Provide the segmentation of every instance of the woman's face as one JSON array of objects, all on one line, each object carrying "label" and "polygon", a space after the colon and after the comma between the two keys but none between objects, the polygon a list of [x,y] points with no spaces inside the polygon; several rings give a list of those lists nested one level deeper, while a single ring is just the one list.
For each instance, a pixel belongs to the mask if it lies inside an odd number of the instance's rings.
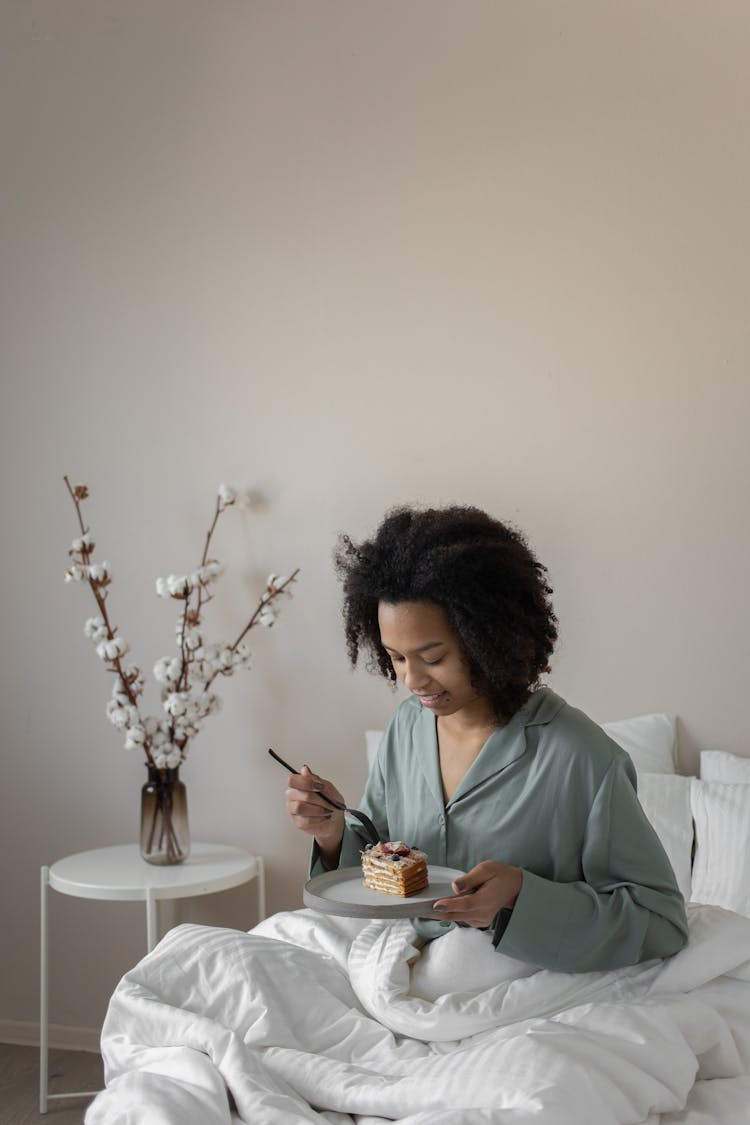
[{"label": "woman's face", "polygon": [[487,709],[487,703],[474,688],[458,639],[443,609],[434,603],[413,601],[396,603],[380,602],[378,616],[381,641],[389,656],[399,681],[430,710],[439,716],[449,716],[468,708],[471,712],[484,713]]}]

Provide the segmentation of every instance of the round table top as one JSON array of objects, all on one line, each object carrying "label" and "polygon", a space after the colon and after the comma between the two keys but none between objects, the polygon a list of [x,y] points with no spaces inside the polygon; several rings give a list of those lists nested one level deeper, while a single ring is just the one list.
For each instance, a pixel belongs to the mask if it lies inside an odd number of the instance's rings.
[{"label": "round table top", "polygon": [[56,891],[77,897],[116,900],[176,899],[217,892],[243,884],[260,872],[259,858],[240,848],[192,841],[189,857],[179,865],[157,866],[143,861],[138,845],[132,844],[105,847],[68,856],[54,863],[49,869],[49,883]]}]

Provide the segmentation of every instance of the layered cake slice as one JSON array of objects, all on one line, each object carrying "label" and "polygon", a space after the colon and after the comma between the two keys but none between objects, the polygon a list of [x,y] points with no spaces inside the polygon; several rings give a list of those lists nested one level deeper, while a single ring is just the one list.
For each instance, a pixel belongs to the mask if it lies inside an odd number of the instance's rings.
[{"label": "layered cake slice", "polygon": [[428,884],[427,857],[425,852],[410,847],[401,841],[389,841],[370,846],[362,853],[362,868],[364,884],[373,890],[401,897],[409,897],[422,891]]}]

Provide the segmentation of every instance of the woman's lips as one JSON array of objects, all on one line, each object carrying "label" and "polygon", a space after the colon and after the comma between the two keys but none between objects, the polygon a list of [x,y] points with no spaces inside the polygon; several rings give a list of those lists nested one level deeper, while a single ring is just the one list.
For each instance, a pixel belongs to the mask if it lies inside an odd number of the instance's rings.
[{"label": "woman's lips", "polygon": [[442,692],[430,695],[419,695],[420,702],[425,706],[432,707],[439,706],[444,700],[447,694],[444,690]]}]

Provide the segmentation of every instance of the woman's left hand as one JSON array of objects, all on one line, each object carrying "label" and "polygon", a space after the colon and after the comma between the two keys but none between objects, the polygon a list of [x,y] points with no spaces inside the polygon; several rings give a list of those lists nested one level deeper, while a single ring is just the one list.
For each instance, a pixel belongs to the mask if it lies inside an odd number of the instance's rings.
[{"label": "woman's left hand", "polygon": [[476,929],[489,927],[498,911],[503,908],[512,908],[521,889],[522,879],[522,868],[509,866],[495,861],[484,861],[453,882],[452,887],[458,897],[438,899],[433,905],[433,919],[451,922],[461,922]]}]

